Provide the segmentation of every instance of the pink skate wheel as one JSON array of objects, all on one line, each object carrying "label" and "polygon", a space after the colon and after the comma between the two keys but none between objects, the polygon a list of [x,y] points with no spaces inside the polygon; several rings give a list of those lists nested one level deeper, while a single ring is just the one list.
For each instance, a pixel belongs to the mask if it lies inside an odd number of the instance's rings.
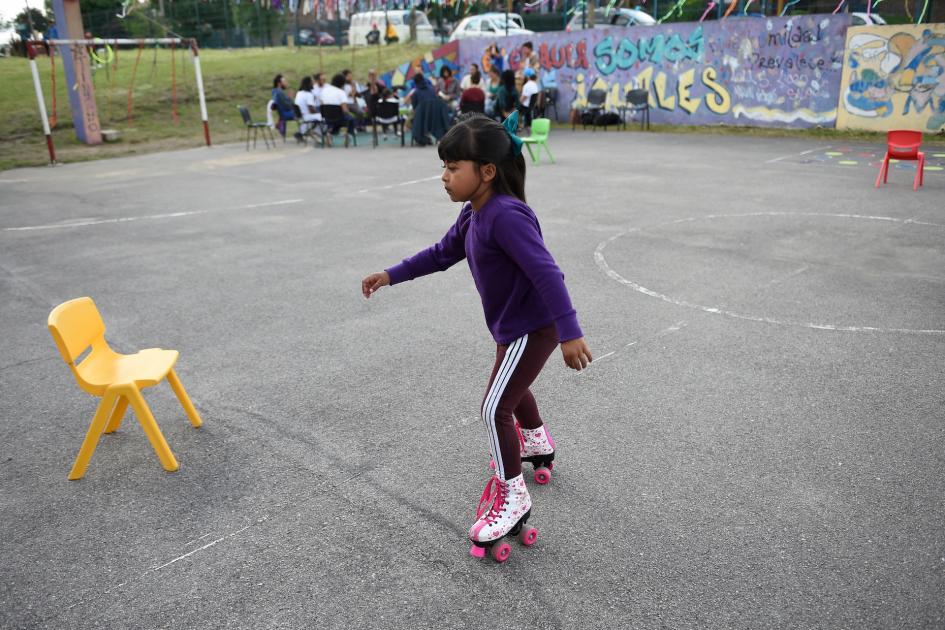
[{"label": "pink skate wheel", "polygon": [[521,543],[526,546],[532,546],[537,539],[538,534],[538,530],[536,528],[528,526],[524,526],[519,535]]},{"label": "pink skate wheel", "polygon": [[540,467],[535,469],[534,476],[534,481],[540,485],[544,485],[550,482],[551,477],[551,473],[549,469],[544,467]]},{"label": "pink skate wheel", "polygon": [[494,544],[491,550],[491,555],[497,562],[502,563],[506,561],[511,553],[511,546],[505,542]]},{"label": "pink skate wheel", "polygon": [[469,552],[471,556],[481,559],[485,557],[485,548],[477,546],[478,545],[472,544]]}]

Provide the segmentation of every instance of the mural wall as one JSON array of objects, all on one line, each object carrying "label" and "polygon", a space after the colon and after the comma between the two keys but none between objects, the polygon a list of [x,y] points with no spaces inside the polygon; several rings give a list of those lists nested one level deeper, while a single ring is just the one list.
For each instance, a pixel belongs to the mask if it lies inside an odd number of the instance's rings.
[{"label": "mural wall", "polygon": [[379,79],[385,83],[388,87],[405,85],[416,72],[422,70],[427,77],[438,77],[441,69],[445,64],[455,72],[459,69],[458,61],[459,53],[459,42],[450,42],[432,51],[423,57],[418,57],[402,64],[393,70],[382,75]]},{"label": "mural wall", "polygon": [[872,26],[854,27],[848,30],[837,127],[875,130],[910,129],[931,132],[945,129],[945,24]]},{"label": "mural wall", "polygon": [[[615,109],[629,88],[649,88],[653,122],[676,124],[729,124],[787,126],[835,125],[846,30],[850,23],[849,15],[811,15],[779,18],[739,18],[701,23],[673,23],[659,26],[585,30],[571,33],[557,32],[497,39],[505,55],[500,64],[516,70],[521,64],[520,45],[531,38],[539,54],[543,73],[553,71],[558,89],[558,119],[566,120],[570,106],[584,105],[589,89],[602,88],[608,91],[608,107]],[[464,71],[472,61],[487,69],[492,62],[484,51],[495,39],[462,40],[459,61]]]}]

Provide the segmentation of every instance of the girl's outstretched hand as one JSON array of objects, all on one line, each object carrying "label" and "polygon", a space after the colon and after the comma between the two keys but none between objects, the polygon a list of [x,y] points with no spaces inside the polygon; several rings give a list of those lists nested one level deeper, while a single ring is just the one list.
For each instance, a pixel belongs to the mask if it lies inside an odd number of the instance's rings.
[{"label": "girl's outstretched hand", "polygon": [[592,357],[588,346],[583,337],[570,340],[561,343],[561,349],[564,361],[567,366],[571,368],[579,371],[587,367],[588,364],[592,362]]},{"label": "girl's outstretched hand", "polygon": [[370,298],[373,293],[380,288],[390,284],[390,279],[389,275],[386,271],[369,274],[362,281],[362,292],[365,298]]}]

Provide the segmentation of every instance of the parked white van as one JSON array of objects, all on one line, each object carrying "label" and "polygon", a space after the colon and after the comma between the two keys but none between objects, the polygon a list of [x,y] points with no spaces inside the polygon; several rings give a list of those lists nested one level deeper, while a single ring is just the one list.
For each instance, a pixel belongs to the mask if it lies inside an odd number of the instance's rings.
[{"label": "parked white van", "polygon": [[[348,40],[350,45],[361,46],[367,45],[367,36],[375,24],[380,34],[380,42],[383,44],[388,21],[396,30],[400,42],[408,42],[410,34],[410,10],[380,10],[353,14],[350,19],[350,27],[348,33]],[[415,17],[417,42],[423,44],[431,44],[436,42],[433,28],[423,11],[416,10]]]}]

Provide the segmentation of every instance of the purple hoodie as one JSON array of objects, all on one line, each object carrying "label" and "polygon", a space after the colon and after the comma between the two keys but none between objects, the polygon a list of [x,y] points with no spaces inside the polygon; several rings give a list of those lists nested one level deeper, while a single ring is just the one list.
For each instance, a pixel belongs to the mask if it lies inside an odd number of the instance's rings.
[{"label": "purple hoodie", "polygon": [[522,201],[507,195],[495,195],[477,212],[469,204],[464,205],[456,221],[440,242],[386,270],[392,285],[446,269],[466,258],[482,301],[487,326],[498,344],[505,345],[526,334],[554,323],[561,342],[578,338],[583,336],[560,270],[544,244],[539,223],[533,211]]}]

